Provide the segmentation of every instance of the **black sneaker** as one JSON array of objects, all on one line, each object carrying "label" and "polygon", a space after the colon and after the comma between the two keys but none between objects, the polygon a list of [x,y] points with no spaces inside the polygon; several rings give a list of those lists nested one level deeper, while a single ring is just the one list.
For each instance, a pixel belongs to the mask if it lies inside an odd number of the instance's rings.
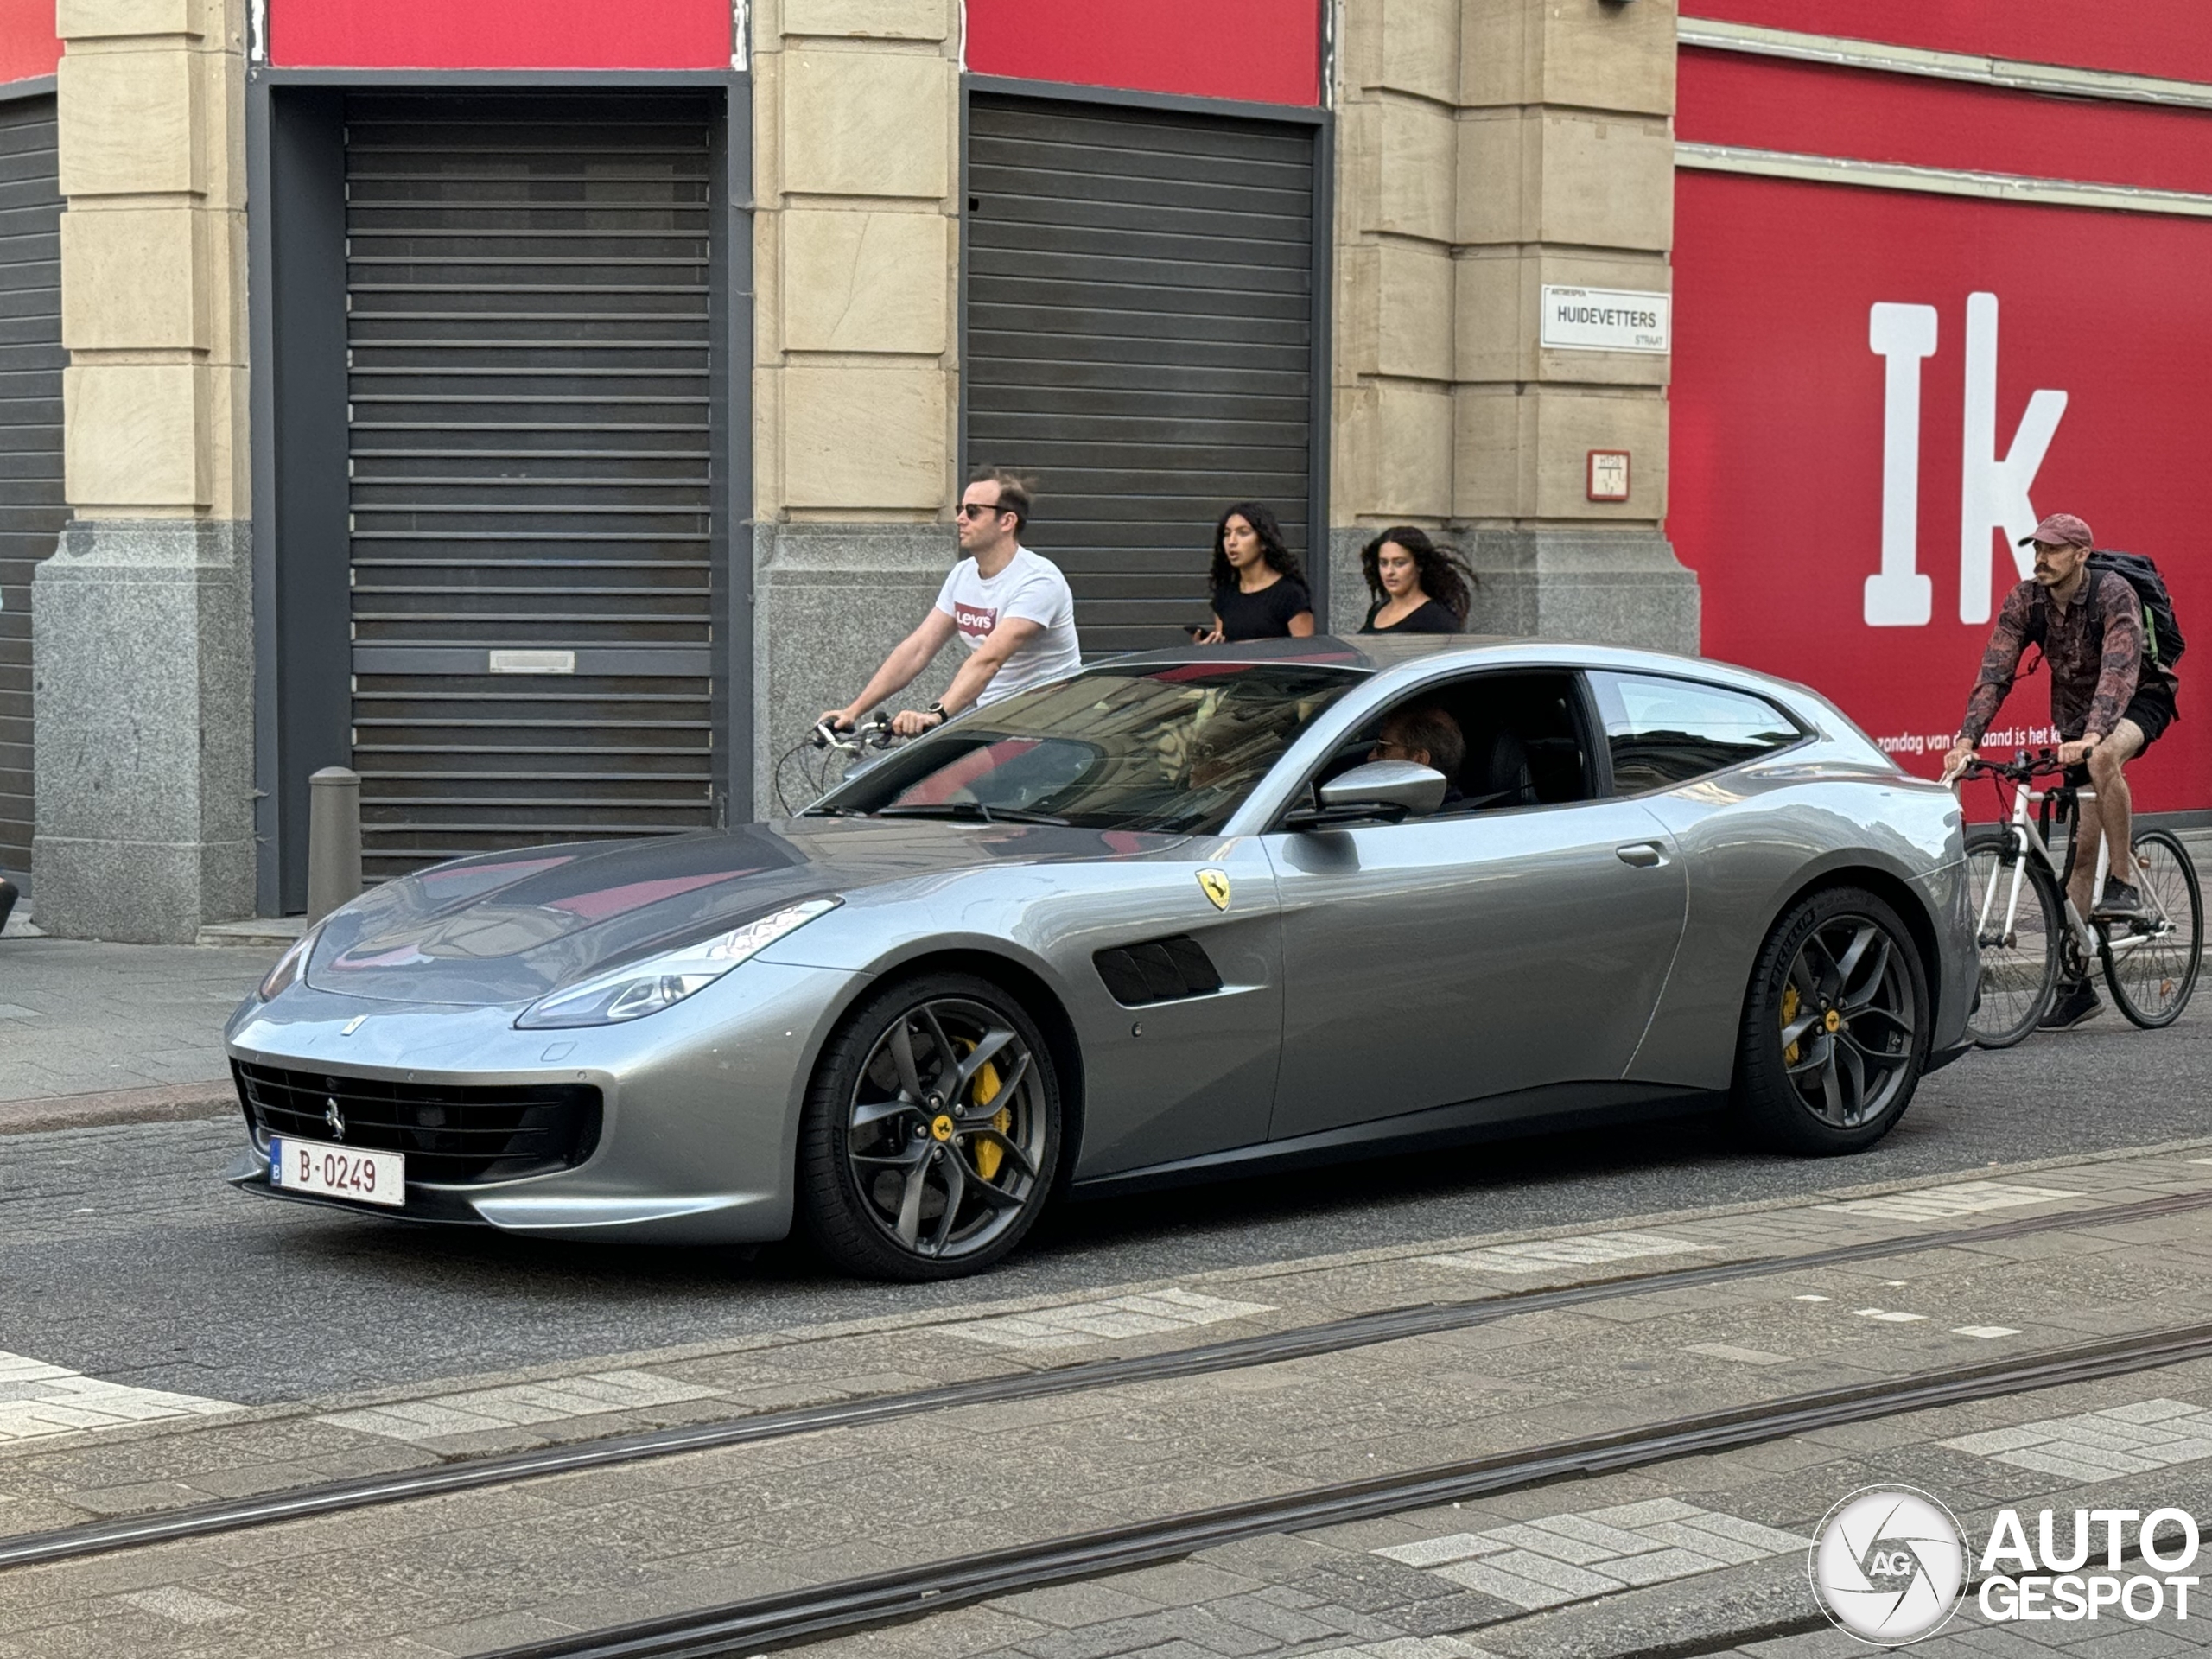
[{"label": "black sneaker", "polygon": [[2132,884],[2113,880],[2108,881],[2092,912],[2094,918],[2101,919],[2132,920],[2143,919],[2146,914],[2140,892]]},{"label": "black sneaker", "polygon": [[2043,1031],[2060,1031],[2072,1029],[2095,1017],[2103,1011],[2101,1000],[2087,980],[2062,985],[2053,1005],[2039,1021],[2037,1028]]}]

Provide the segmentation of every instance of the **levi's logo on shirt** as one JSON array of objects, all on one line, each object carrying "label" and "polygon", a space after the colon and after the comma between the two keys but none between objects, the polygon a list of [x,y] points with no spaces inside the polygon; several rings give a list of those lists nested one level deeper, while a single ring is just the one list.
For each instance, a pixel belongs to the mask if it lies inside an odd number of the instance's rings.
[{"label": "levi's logo on shirt", "polygon": [[957,627],[963,634],[980,639],[988,638],[996,628],[1000,613],[997,608],[983,608],[955,601],[954,611]]}]

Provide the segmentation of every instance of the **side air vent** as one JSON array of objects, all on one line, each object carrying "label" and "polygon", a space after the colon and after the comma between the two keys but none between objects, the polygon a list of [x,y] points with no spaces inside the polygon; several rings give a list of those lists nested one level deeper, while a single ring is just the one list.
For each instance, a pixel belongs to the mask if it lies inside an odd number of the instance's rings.
[{"label": "side air vent", "polygon": [[1173,937],[1098,951],[1093,959],[1103,982],[1116,1001],[1129,1007],[1208,995],[1220,991],[1223,980],[1202,945],[1190,936]]}]

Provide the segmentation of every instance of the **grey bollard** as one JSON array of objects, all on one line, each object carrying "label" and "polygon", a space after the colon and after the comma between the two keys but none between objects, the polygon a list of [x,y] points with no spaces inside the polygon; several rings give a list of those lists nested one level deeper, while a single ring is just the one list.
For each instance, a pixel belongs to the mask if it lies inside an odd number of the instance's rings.
[{"label": "grey bollard", "polygon": [[356,772],[333,766],[311,774],[307,924],[313,925],[363,891],[363,874],[359,779]]}]

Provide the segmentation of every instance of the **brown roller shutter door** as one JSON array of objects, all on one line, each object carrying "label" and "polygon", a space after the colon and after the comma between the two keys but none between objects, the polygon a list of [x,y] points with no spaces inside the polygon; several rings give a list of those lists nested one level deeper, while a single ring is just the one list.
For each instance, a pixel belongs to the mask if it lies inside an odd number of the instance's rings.
[{"label": "brown roller shutter door", "polygon": [[0,101],[0,868],[29,870],[34,822],[32,743],[31,583],[34,565],[54,551],[65,517],[62,445],[62,373],[58,238],[60,212],[54,100],[44,97]]},{"label": "brown roller shutter door", "polygon": [[447,857],[532,842],[700,830],[714,823],[710,604],[709,280],[711,111],[671,96],[472,97],[356,95],[346,107],[347,320],[354,762],[363,779],[365,857],[372,880]]},{"label": "brown roller shutter door", "polygon": [[1292,549],[1309,563],[1313,403],[1315,128],[1280,123],[976,92],[969,108],[964,444],[970,464],[1009,464],[1035,474],[1043,500],[1029,543],[1068,572],[1086,655],[1184,643],[1181,626],[1207,615],[1206,569],[1215,518],[1231,500],[1258,499],[1279,514]]}]

